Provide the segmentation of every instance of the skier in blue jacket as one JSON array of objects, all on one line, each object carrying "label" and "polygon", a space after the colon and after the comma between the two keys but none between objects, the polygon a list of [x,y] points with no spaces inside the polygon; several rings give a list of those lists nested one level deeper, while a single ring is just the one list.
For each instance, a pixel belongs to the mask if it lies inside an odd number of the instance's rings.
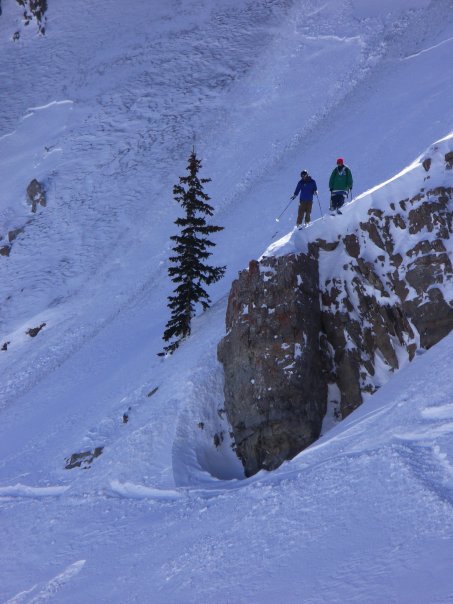
[{"label": "skier in blue jacket", "polygon": [[295,199],[296,195],[300,194],[298,213],[296,224],[298,228],[302,225],[304,217],[306,226],[310,222],[310,218],[312,207],[314,194],[317,193],[317,185],[314,179],[313,180],[306,170],[301,171],[301,178],[298,183],[294,193],[291,199]]}]

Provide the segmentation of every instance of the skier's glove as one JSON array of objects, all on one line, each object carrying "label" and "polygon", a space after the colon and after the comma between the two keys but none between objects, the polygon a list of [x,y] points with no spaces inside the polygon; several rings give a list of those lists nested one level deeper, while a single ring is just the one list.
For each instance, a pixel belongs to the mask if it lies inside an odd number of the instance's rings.
[{"label": "skier's glove", "polygon": [[296,196],[294,195],[292,195],[291,198],[291,200],[294,200]]}]

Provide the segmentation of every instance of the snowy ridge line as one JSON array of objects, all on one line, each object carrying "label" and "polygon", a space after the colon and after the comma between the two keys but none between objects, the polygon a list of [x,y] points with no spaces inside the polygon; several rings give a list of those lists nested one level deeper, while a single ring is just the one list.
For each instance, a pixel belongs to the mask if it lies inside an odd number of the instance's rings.
[{"label": "snowy ridge line", "polygon": [[11,497],[26,497],[31,498],[54,497],[59,496],[66,492],[69,488],[69,486],[34,487],[18,483],[16,485],[10,486],[0,486],[0,498]]},{"label": "snowy ridge line", "polygon": [[125,498],[142,499],[148,498],[160,500],[169,501],[180,499],[184,497],[184,492],[174,489],[162,489],[126,482],[123,483],[117,480],[111,480],[110,484],[112,492]]},{"label": "snowy ridge line", "polygon": [[[161,501],[175,501],[188,498],[193,495],[200,496],[215,497],[224,493],[232,490],[231,486],[225,486],[225,488],[206,489],[190,488],[185,487],[172,489],[159,488],[131,482],[122,482],[116,479],[110,481],[110,493],[126,499],[151,499]],[[25,498],[38,499],[58,497],[64,494],[70,487],[60,487],[56,486],[50,487],[33,487],[21,484],[17,484],[12,486],[4,486],[0,487],[0,501],[3,499],[16,499]],[[108,490],[99,499],[103,499],[110,494]],[[71,498],[76,499],[82,498],[73,494]],[[247,485],[239,484],[235,488],[241,488]]]},{"label": "snowy ridge line", "polygon": [[193,499],[199,498],[204,499],[209,499],[224,495],[230,492],[244,488],[252,484],[263,480],[263,476],[260,474],[258,480],[256,476],[249,479],[225,481],[222,487],[215,486],[211,489],[207,488],[201,489],[197,487],[178,487],[174,489],[165,489],[154,487],[150,487],[135,483],[127,482],[121,482],[117,480],[110,481],[111,492],[127,499],[151,499],[161,501],[171,501]]},{"label": "snowy ridge line", "polygon": [[388,179],[364,191],[352,199],[350,203],[352,203],[363,199],[393,183],[397,183],[400,178],[409,174],[421,166],[426,157],[431,157],[439,150],[439,146],[442,146],[442,149],[445,153],[450,150],[453,143],[453,130],[445,136],[431,144],[430,146],[411,163],[400,171]]}]

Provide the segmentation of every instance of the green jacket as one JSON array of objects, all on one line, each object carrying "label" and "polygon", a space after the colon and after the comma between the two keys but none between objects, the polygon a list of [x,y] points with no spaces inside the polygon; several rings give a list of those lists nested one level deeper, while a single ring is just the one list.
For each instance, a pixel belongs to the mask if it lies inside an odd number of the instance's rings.
[{"label": "green jacket", "polygon": [[348,167],[345,165],[341,173],[340,173],[337,167],[333,170],[329,180],[329,190],[347,191],[351,190],[353,185],[352,173]]}]

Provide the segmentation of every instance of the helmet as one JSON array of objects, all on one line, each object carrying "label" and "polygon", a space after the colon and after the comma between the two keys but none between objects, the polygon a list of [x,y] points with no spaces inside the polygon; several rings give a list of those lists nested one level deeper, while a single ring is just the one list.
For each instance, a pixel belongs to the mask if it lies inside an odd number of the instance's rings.
[{"label": "helmet", "polygon": [[308,176],[308,172],[306,170],[302,170],[301,172],[301,176],[302,178],[306,176]]},{"label": "helmet", "polygon": [[336,161],[337,165],[343,165],[344,163],[344,162],[343,158],[338,158]]}]

